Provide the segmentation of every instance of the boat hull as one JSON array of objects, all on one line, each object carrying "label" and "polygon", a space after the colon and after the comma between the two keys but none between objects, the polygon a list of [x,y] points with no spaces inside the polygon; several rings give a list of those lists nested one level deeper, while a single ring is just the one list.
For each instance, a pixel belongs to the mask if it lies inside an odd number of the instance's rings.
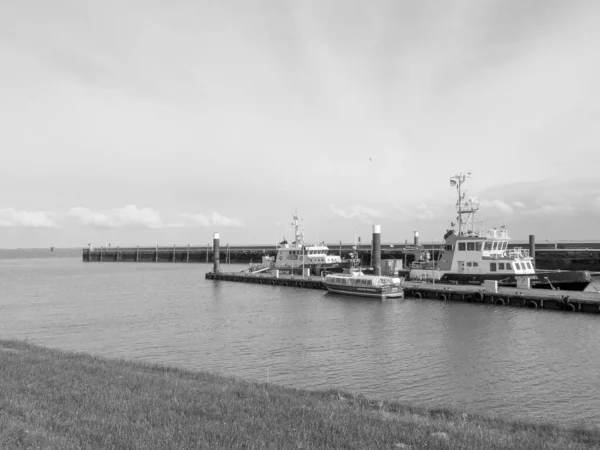
[{"label": "boat hull", "polygon": [[381,288],[370,288],[347,286],[333,285],[325,284],[329,292],[339,294],[363,297],[382,299],[391,298],[400,298],[404,296],[402,288],[383,289]]},{"label": "boat hull", "polygon": [[[531,279],[531,287],[538,289],[554,289],[574,291],[582,291],[586,289],[592,281],[589,271],[536,271],[536,274],[527,276]],[[470,274],[444,273],[439,280],[440,282],[466,284],[482,284],[484,280],[496,280],[500,286],[516,286],[517,280],[515,275],[499,274],[487,273],[489,274]]]}]

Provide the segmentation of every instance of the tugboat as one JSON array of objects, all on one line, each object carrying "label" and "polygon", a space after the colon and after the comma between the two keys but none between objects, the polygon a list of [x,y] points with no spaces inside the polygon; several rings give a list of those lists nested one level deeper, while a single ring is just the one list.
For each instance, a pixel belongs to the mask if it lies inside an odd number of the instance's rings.
[{"label": "tugboat", "polygon": [[325,277],[324,283],[330,293],[342,294],[355,296],[375,298],[383,300],[387,298],[401,298],[404,294],[404,290],[402,284],[403,278],[371,275],[365,275],[358,267],[353,267],[340,274],[330,274]]},{"label": "tugboat", "polygon": [[[435,280],[443,283],[482,284],[484,280],[497,280],[499,285],[510,286],[520,285],[535,288],[578,291],[583,291],[592,281],[590,272],[583,271],[535,270],[534,261],[526,248],[508,248],[509,234],[504,225],[497,229],[483,229],[482,222],[475,222],[475,215],[480,205],[476,197],[465,198],[466,194],[462,189],[463,184],[469,175],[458,174],[450,178],[450,185],[457,188],[458,198],[456,205],[457,213],[457,223],[452,222],[451,227],[444,236],[444,247],[437,261],[413,262],[409,272],[409,280]],[[479,230],[475,230],[475,223],[482,225]]]},{"label": "tugboat", "polygon": [[250,264],[249,271],[254,273],[259,272],[278,270],[280,274],[308,274],[312,275],[323,276],[329,273],[339,273],[352,266],[354,259],[342,260],[341,256],[330,254],[329,249],[323,241],[315,245],[305,245],[304,238],[304,234],[299,225],[300,220],[297,212],[292,214],[293,219],[292,224],[294,227],[294,241],[290,243],[285,238],[277,245],[277,253],[275,257],[263,256],[261,264]]}]

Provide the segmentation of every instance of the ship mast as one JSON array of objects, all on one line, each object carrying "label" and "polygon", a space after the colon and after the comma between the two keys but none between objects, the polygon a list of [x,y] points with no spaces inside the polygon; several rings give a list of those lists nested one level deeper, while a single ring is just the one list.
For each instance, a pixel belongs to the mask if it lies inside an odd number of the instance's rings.
[{"label": "ship mast", "polygon": [[475,214],[479,209],[479,203],[475,197],[470,197],[465,201],[466,192],[463,192],[462,185],[471,174],[469,171],[466,176],[461,173],[450,178],[450,185],[456,187],[458,196],[456,207],[457,211],[458,233],[459,236],[466,236],[474,233],[474,224]]},{"label": "ship mast", "polygon": [[300,231],[299,226],[299,217],[297,211],[292,214],[293,220],[292,224],[294,227],[294,242],[295,242],[297,246],[302,246],[304,245],[303,238],[304,240],[303,234],[304,233]]}]

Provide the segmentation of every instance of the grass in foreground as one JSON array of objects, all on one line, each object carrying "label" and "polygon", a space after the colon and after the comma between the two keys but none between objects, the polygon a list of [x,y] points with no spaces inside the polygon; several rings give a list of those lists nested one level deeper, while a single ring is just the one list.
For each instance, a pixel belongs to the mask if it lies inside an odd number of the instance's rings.
[{"label": "grass in foreground", "polygon": [[0,448],[78,449],[83,448],[171,449],[188,448],[286,448],[429,449],[578,449],[600,448],[600,429],[568,428],[561,425],[513,421],[469,415],[444,409],[430,409],[370,399],[333,390],[317,392],[297,390],[268,384],[253,383],[207,373],[200,373],[161,366],[101,358],[85,354],[66,353],[21,342],[0,340]]}]

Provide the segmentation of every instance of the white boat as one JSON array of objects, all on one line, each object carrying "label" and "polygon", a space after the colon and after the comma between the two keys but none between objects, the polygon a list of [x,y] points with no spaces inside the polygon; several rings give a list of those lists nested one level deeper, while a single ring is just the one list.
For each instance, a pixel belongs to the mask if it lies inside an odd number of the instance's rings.
[{"label": "white boat", "polygon": [[[507,248],[510,238],[504,225],[497,229],[484,229],[483,222],[475,222],[475,215],[479,208],[479,203],[476,197],[469,197],[465,199],[466,193],[462,191],[462,186],[468,176],[460,174],[450,178],[450,185],[456,188],[458,193],[457,208],[457,223],[452,223],[452,228],[448,230],[444,236],[444,246],[438,260],[426,261],[422,257],[411,265],[408,278],[412,280],[435,281],[454,283],[482,284],[484,280],[496,280],[501,285],[556,289],[577,290],[584,290],[592,280],[588,271],[565,271],[535,270],[534,261],[527,248]],[[426,254],[423,250],[420,255]],[[479,230],[474,226],[479,225]]]},{"label": "white boat", "polygon": [[290,244],[285,238],[277,246],[277,253],[275,257],[271,257],[267,256],[263,257],[261,264],[250,264],[250,272],[259,272],[276,270],[281,274],[294,274],[292,273],[315,275],[322,275],[333,272],[341,272],[346,268],[351,267],[352,261],[346,260],[342,260],[341,256],[331,254],[329,249],[323,241],[315,245],[306,245],[304,241],[304,233],[300,230],[298,214],[294,212],[292,225],[294,226],[294,240]]},{"label": "white boat", "polygon": [[360,270],[351,269],[342,273],[336,274],[330,274],[325,277],[324,283],[329,292],[339,294],[382,299],[391,298],[401,298],[404,294],[404,290],[402,284],[403,279],[395,277],[368,275],[363,274]]}]

